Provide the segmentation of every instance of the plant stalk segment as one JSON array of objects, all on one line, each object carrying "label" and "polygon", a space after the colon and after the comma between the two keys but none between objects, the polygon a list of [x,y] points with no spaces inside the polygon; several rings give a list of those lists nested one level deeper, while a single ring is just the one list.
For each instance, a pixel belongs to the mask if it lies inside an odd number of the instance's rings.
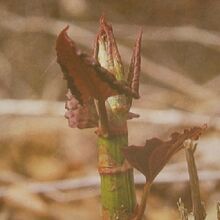
[{"label": "plant stalk segment", "polygon": [[195,220],[204,220],[206,217],[206,213],[203,204],[201,200],[199,184],[199,182],[196,165],[195,162],[194,154],[196,149],[196,144],[191,140],[186,140],[184,144],[185,148],[185,152],[187,163],[190,181],[191,194],[193,206],[193,212]]},{"label": "plant stalk segment", "polygon": [[121,152],[122,148],[128,145],[128,140],[127,135],[120,135],[122,136],[108,137],[99,137],[98,143],[99,159],[99,171],[101,178],[101,197],[103,214],[103,220],[130,220],[134,212],[136,205],[135,189],[134,186],[133,170],[128,164],[124,158]]}]

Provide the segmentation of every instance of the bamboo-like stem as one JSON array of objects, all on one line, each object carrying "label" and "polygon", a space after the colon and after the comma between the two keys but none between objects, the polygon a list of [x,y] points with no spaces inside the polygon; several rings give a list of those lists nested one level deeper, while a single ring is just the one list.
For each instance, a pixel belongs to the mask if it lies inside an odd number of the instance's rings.
[{"label": "bamboo-like stem", "polygon": [[[128,166],[124,157],[122,154],[122,148],[128,146],[127,122],[125,117],[120,117],[114,122],[108,119],[108,115],[106,109],[105,102],[99,99],[96,103],[99,115],[99,137],[98,141],[99,159],[99,164],[98,166],[101,179],[101,190],[102,212],[102,220],[130,220],[134,213],[136,205],[136,199],[134,182],[133,171],[130,166]],[[116,123],[117,127],[117,122],[124,125],[123,127],[125,128],[124,133],[119,135],[111,135],[109,128],[109,123]]]},{"label": "bamboo-like stem", "polygon": [[188,220],[188,210],[184,207],[184,203],[182,201],[180,197],[179,200],[177,203],[178,209],[180,214],[181,220]]},{"label": "bamboo-like stem", "polygon": [[196,165],[195,162],[194,154],[196,149],[196,145],[192,140],[188,140],[184,142],[186,159],[187,161],[188,170],[190,181],[191,195],[193,207],[194,220],[204,220],[206,217],[206,213],[203,204],[201,200],[199,184],[199,182]]},{"label": "bamboo-like stem", "polygon": [[[119,94],[108,97],[108,98],[105,102],[99,100],[97,104],[99,115],[99,126],[100,132],[98,141],[99,161],[98,167],[101,179],[101,196],[103,216],[102,220],[129,220],[133,217],[136,206],[136,200],[134,183],[133,170],[125,159],[122,153],[122,148],[127,147],[128,145],[127,116],[130,107],[128,104],[128,97]],[[100,20],[100,29],[95,42],[94,57],[100,64],[103,67],[113,74],[118,81],[125,80],[125,76],[120,56],[111,25],[108,25],[103,15]],[[112,89],[114,90],[114,85],[112,85]]]},{"label": "bamboo-like stem", "polygon": [[99,137],[98,145],[99,149],[99,170],[101,178],[101,196],[103,215],[102,220],[130,220],[134,212],[136,205],[136,201],[134,183],[133,174],[133,170],[124,166],[125,160],[120,150],[125,146],[127,146],[127,134],[119,136],[111,137]]},{"label": "bamboo-like stem", "polygon": [[[125,159],[122,153],[122,148],[128,146],[127,122],[125,117],[121,117],[117,118],[113,117],[114,121],[108,120],[108,115],[106,109],[105,103],[101,101],[97,101],[97,106],[99,114],[99,140],[98,138],[99,163],[98,167],[101,179],[101,190],[102,212],[102,220],[130,220],[134,213],[136,205],[135,187],[134,184],[133,169],[127,164]],[[109,128],[110,127],[119,125],[123,124],[124,132],[119,135],[112,135]],[[112,116],[116,115],[111,111]]]},{"label": "bamboo-like stem", "polygon": [[151,186],[151,184],[147,183],[144,186],[144,188],[142,196],[140,205],[138,209],[137,216],[136,215],[135,220],[142,220],[143,218],[146,207],[146,205],[147,201]]},{"label": "bamboo-like stem", "polygon": [[218,202],[217,205],[216,209],[217,207],[217,220],[220,220],[220,202]]}]

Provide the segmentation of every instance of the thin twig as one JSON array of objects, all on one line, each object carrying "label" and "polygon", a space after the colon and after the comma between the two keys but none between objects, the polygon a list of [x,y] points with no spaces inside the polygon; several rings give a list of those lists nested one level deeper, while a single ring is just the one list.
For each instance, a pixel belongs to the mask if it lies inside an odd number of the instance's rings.
[{"label": "thin twig", "polygon": [[184,207],[184,203],[183,203],[181,198],[179,198],[179,201],[177,203],[178,209],[180,214],[181,220],[188,220],[188,212],[186,208]]},{"label": "thin twig", "polygon": [[196,144],[191,140],[186,140],[184,144],[185,148],[185,152],[188,168],[188,169],[190,180],[191,195],[193,206],[193,212],[195,219],[196,220],[204,220],[206,216],[206,213],[201,199],[199,186],[199,182],[196,165],[195,162],[194,155],[196,148]]},{"label": "thin twig", "polygon": [[142,220],[142,218],[143,218],[146,207],[146,205],[147,201],[151,186],[151,184],[146,183],[144,186],[144,188],[141,200],[140,205],[138,208],[137,217],[136,215],[135,220]]}]

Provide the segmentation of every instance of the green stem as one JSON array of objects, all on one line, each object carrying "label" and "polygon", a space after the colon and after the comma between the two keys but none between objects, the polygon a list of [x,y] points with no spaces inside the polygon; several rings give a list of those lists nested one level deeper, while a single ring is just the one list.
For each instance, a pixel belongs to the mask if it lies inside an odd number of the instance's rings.
[{"label": "green stem", "polygon": [[101,178],[101,196],[103,215],[103,220],[130,220],[134,214],[134,210],[136,206],[136,201],[134,184],[133,171],[129,166],[127,166],[121,149],[128,145],[128,138],[127,133],[123,135],[110,137],[99,137],[98,143],[99,153],[99,170]]}]

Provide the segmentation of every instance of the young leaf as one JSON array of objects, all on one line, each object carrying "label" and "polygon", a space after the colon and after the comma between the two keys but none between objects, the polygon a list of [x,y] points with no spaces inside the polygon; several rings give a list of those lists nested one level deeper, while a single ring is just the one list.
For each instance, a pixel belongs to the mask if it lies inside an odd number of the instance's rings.
[{"label": "young leaf", "polygon": [[154,138],[147,140],[145,146],[130,146],[123,149],[125,157],[129,162],[132,166],[139,170],[143,174],[144,174],[146,178],[146,182],[152,183],[154,179],[163,168],[172,156],[181,149],[183,148],[184,141],[188,139],[197,140],[201,134],[206,128],[206,125],[200,127],[195,127],[188,129],[184,130],[183,134],[176,132],[171,134],[171,139],[167,141],[164,141],[157,138]]},{"label": "young leaf", "polygon": [[104,16],[101,16],[100,21],[100,29],[97,35],[94,48],[94,55],[95,59],[99,61],[102,65],[102,67],[106,68],[109,71],[115,76],[117,80],[125,80],[124,73],[124,71],[122,61],[120,56],[115,38],[113,33],[113,29],[111,25],[107,23],[107,22]]},{"label": "young leaf", "polygon": [[67,110],[65,114],[65,116],[68,120],[69,125],[71,128],[75,128],[76,127],[81,129],[88,128],[93,128],[98,126],[98,117],[94,103],[94,100],[92,99],[90,100],[82,106],[78,101],[71,93],[69,90],[66,96],[68,98],[67,99],[65,107]]},{"label": "young leaf", "polygon": [[68,86],[72,93],[81,105],[87,102],[92,98],[99,100],[106,100],[110,96],[121,94],[138,98],[137,94],[130,89],[129,86],[122,82],[118,82],[113,74],[107,70],[100,66],[100,64],[93,57],[81,52],[78,48],[77,50],[75,43],[68,37],[67,33],[68,27],[66,27],[59,35],[57,39],[56,45],[57,55],[57,61],[60,65],[68,84]]},{"label": "young leaf", "polygon": [[137,39],[134,47],[132,56],[131,61],[129,68],[128,78],[127,80],[132,91],[135,91],[139,96],[139,80],[141,68],[141,48],[142,32],[143,34],[142,28]]}]

